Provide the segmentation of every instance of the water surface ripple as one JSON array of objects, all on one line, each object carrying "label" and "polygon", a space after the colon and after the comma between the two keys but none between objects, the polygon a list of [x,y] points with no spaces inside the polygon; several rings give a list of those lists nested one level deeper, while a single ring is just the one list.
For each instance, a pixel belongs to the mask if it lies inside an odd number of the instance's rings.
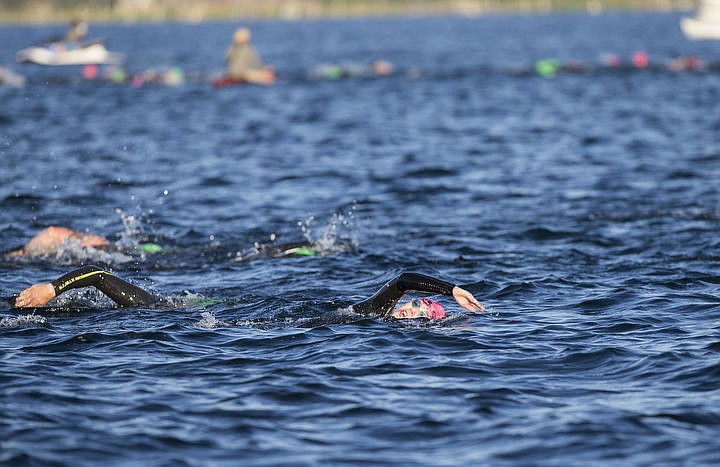
[{"label": "water surface ripple", "polygon": [[[15,50],[57,32],[58,27],[0,27],[0,62],[29,77],[25,89],[0,88],[0,251],[13,249],[50,224],[105,234],[121,251],[66,250],[44,259],[0,259],[0,295],[7,298],[30,284],[49,280],[80,264],[95,263],[171,299],[171,308],[117,309],[96,291],[74,291],[59,298],[53,307],[30,314],[0,303],[0,465],[485,465],[717,465],[720,461],[720,240],[720,127],[718,70],[670,72],[664,63],[681,54],[716,60],[718,43],[685,41],[678,30],[679,14],[624,14],[251,23],[257,47],[281,78],[277,86],[212,89],[205,79],[222,68],[222,53],[236,24],[91,25],[91,33],[107,38],[110,49],[126,53],[130,70],[181,64],[193,78],[181,87],[133,87],[81,80],[79,68],[52,70],[12,64]],[[489,312],[472,316],[443,298],[451,317],[439,323],[395,322],[359,318],[345,308],[405,269],[435,274],[464,285],[484,302]],[[308,72],[323,62],[368,62],[379,57],[393,62],[398,72],[384,79],[314,80]],[[529,72],[537,59],[552,58],[594,64],[594,72],[541,77]],[[259,247],[302,240],[315,242],[316,256],[280,259],[256,254]],[[647,70],[598,68],[604,53],[615,53],[627,60],[637,50],[647,50],[653,66]],[[162,253],[142,252],[140,242],[160,243]],[[316,320],[331,312],[335,320]]]}]

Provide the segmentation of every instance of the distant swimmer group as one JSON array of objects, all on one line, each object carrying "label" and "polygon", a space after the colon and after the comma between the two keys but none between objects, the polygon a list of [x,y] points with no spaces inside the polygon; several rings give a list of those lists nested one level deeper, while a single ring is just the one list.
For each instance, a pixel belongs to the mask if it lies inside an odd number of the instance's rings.
[{"label": "distant swimmer group", "polygon": [[[437,278],[417,273],[407,272],[399,275],[384,285],[372,296],[352,306],[352,311],[361,315],[382,318],[408,319],[413,318],[441,319],[446,317],[444,307],[439,303],[426,298],[413,300],[395,309],[399,300],[409,292],[413,291],[452,296],[458,305],[472,312],[486,311],[470,292],[452,283]],[[55,297],[70,289],[89,287],[95,287],[121,307],[163,306],[165,300],[96,266],[86,266],[70,272],[48,283],[35,284],[19,293],[15,300],[15,307],[42,307]]]},{"label": "distant swimmer group", "polygon": [[[233,31],[231,42],[224,56],[224,71],[208,73],[184,70],[181,64],[159,64],[141,71],[130,72],[124,66],[124,54],[107,50],[102,39],[86,40],[88,23],[79,19],[73,19],[66,33],[38,46],[27,47],[16,54],[17,61],[45,65],[83,65],[82,76],[85,80],[101,80],[118,84],[128,83],[136,89],[148,85],[177,86],[199,80],[208,82],[215,88],[252,84],[271,85],[276,83],[275,68],[265,63],[251,43],[252,35],[248,27],[240,27]],[[638,50],[624,59],[616,53],[605,53],[600,57],[600,61],[562,60],[550,57],[536,59],[529,63],[508,65],[499,67],[488,67],[479,62],[465,70],[458,70],[460,76],[470,73],[487,74],[505,73],[514,76],[537,75],[546,78],[554,78],[563,73],[588,75],[610,70],[623,72],[631,70],[667,70],[673,72],[704,72],[720,70],[720,64],[691,54],[672,58],[655,57],[643,50]],[[308,80],[338,80],[342,78],[377,78],[393,76],[404,76],[415,80],[426,73],[416,65],[401,70],[385,59],[359,60],[341,60],[333,62],[322,63],[303,74],[291,73],[285,76],[287,82],[302,76]],[[27,79],[7,68],[0,67],[0,84],[12,87],[24,87]],[[440,71],[440,77],[450,77],[448,70]],[[109,66],[105,70],[98,66]]]}]

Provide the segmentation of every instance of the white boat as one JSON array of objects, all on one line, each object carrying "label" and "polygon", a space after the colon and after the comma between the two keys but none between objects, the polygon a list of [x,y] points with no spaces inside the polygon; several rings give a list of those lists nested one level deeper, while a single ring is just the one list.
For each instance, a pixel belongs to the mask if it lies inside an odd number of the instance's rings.
[{"label": "white boat", "polygon": [[720,0],[701,0],[695,17],[686,17],[681,19],[681,29],[687,38],[693,40],[720,40]]},{"label": "white boat", "polygon": [[55,42],[43,45],[26,48],[19,51],[16,56],[17,62],[27,62],[51,66],[97,64],[119,65],[123,62],[124,58],[123,54],[108,51],[101,40],[91,41],[78,44],[70,42]]}]

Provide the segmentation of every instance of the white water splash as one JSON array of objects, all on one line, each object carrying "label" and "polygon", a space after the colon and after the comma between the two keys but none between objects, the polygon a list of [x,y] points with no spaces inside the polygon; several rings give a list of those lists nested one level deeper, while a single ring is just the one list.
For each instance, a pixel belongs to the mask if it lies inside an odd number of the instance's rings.
[{"label": "white water splash", "polygon": [[120,234],[120,238],[117,242],[119,246],[132,247],[136,247],[139,242],[139,238],[143,235],[143,226],[139,218],[134,215],[125,213],[125,212],[118,208],[115,212],[120,216],[124,229]]},{"label": "white water splash", "polygon": [[230,324],[217,319],[212,312],[208,312],[201,313],[202,319],[196,323],[196,327],[204,329],[213,329],[230,326]]},{"label": "white water splash", "polygon": [[22,315],[15,317],[5,317],[0,319],[0,328],[28,327],[41,326],[46,326],[48,323],[47,319],[43,316],[28,314],[30,315]]},{"label": "white water splash", "polygon": [[[297,224],[310,249],[314,250],[314,254],[322,256],[356,250],[359,244],[355,227],[354,214],[357,208],[355,203],[346,210],[335,212],[324,226],[314,229],[313,224],[317,218],[313,215],[309,215],[304,221],[298,221]],[[259,256],[268,255],[284,256],[283,251],[276,248],[284,245],[282,241],[277,243],[279,236],[274,232],[269,235],[269,243],[255,242],[252,247],[244,251],[237,251],[227,255],[237,262],[250,260]]]},{"label": "white water splash", "polygon": [[132,261],[132,257],[119,251],[110,251],[100,248],[96,248],[89,246],[84,248],[79,242],[72,240],[68,240],[62,243],[56,253],[55,258],[59,264],[75,264],[78,262],[88,263],[101,262],[109,264],[113,264],[124,263]]},{"label": "white water splash", "polygon": [[320,254],[336,253],[358,248],[358,242],[354,214],[358,206],[354,203],[347,210],[334,213],[325,225],[314,231],[312,225],[315,220],[315,216],[311,215],[304,221],[299,221],[298,225],[304,237],[311,243],[312,243]]}]

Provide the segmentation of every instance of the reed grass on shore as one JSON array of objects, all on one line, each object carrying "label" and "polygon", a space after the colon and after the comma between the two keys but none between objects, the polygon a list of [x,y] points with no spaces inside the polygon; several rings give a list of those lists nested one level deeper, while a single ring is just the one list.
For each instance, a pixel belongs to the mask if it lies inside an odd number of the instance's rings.
[{"label": "reed grass on shore", "polygon": [[417,16],[447,14],[479,15],[489,13],[544,13],[554,11],[585,11],[596,13],[612,10],[634,9],[643,10],[687,10],[694,7],[693,0],[261,0],[216,0],[208,1],[186,0],[165,0],[161,1],[143,0],[0,0],[0,23],[42,23],[65,22],[72,18],[81,18],[95,22],[125,22],[173,20],[184,21],[263,19],[299,19],[308,18],[413,15]]}]

